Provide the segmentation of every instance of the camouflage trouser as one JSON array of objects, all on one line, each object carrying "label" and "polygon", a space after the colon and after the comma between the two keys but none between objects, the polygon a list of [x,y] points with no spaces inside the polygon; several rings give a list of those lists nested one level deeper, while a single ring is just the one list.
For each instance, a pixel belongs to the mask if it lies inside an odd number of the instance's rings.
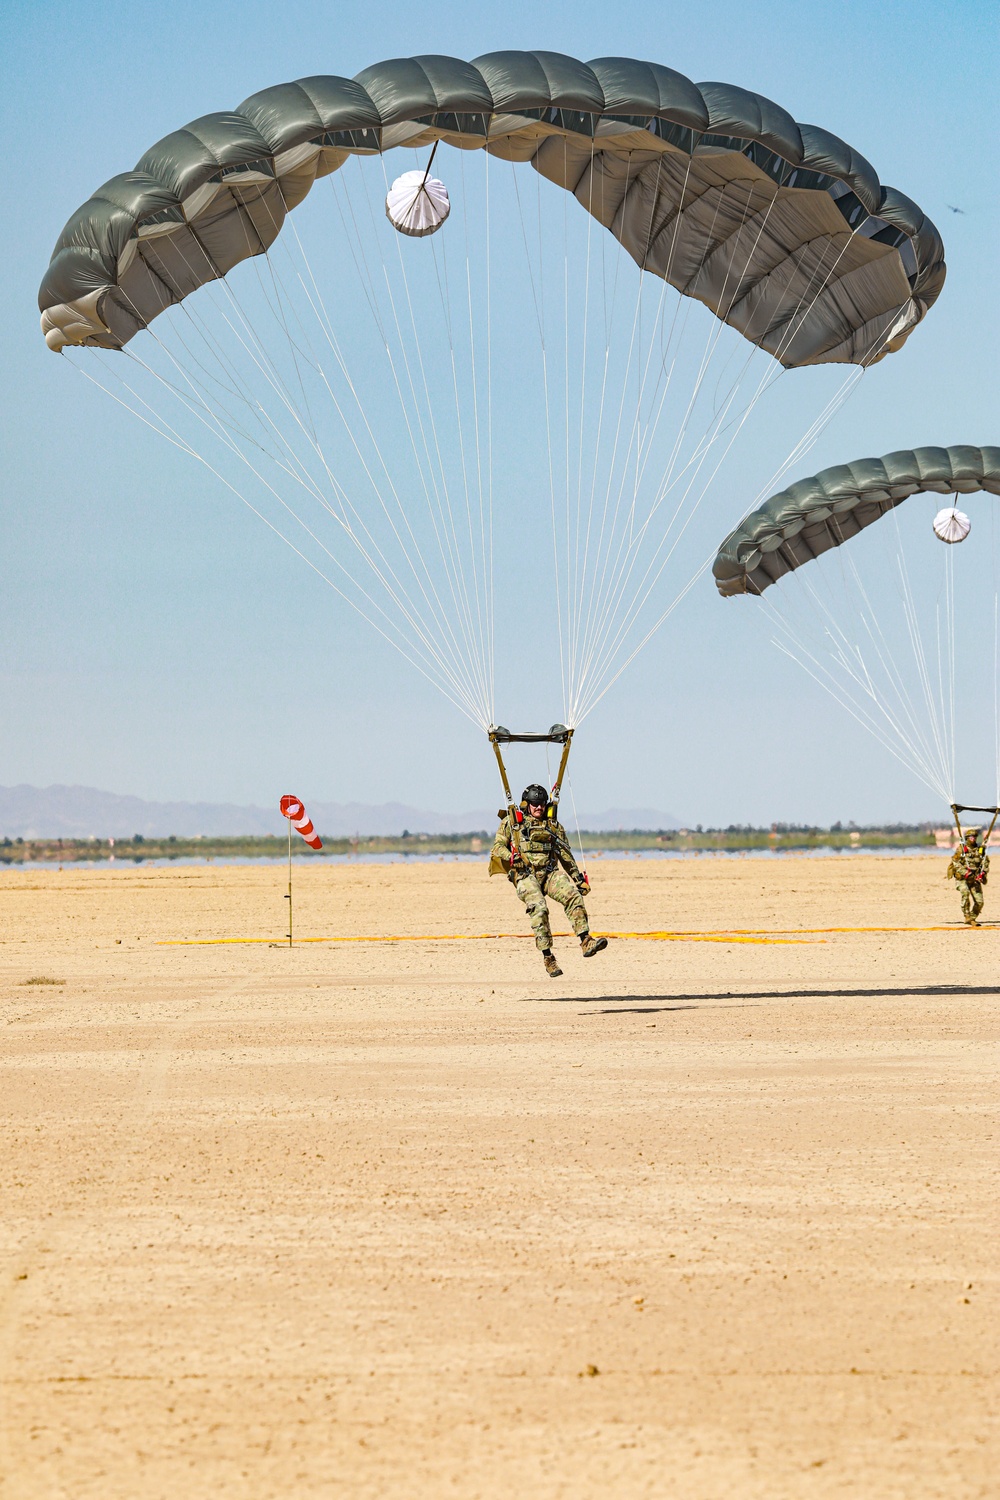
[{"label": "camouflage trouser", "polygon": [[526,906],[538,949],[544,952],[552,947],[552,938],[546,896],[565,907],[567,917],[577,937],[589,932],[588,917],[582,896],[576,885],[560,867],[550,873],[537,876],[533,872],[522,876],[517,880],[515,887],[518,896]]},{"label": "camouflage trouser", "polygon": [[957,881],[958,889],[961,896],[962,911],[966,921],[977,920],[983,908],[984,902],[984,890],[981,883],[971,883],[964,881]]}]

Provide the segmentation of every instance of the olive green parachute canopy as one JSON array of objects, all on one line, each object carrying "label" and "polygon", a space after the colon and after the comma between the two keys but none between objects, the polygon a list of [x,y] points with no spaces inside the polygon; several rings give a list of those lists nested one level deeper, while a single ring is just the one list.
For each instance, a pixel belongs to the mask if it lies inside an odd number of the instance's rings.
[{"label": "olive green parachute canopy", "polygon": [[880,458],[867,458],[828,468],[779,492],[744,519],[722,544],[713,566],[717,587],[724,596],[746,593],[759,594],[783,576],[850,539],[916,493],[967,494],[982,490],[1000,496],[1000,447],[957,446],[895,451]]},{"label": "olive green parachute canopy", "polygon": [[548,52],[497,52],[468,63],[442,55],[390,60],[365,69],[354,79],[318,76],[265,89],[229,112],[206,115],[157,142],[132,170],[110,179],[74,214],[60,236],[39,294],[43,332],[51,349],[87,344],[119,349],[161,312],[274,243],[288,211],[303,201],[316,179],[339,169],[350,158],[442,142],[530,165],[573,195],[623,246],[639,266],[695,298],[787,367],[830,362],[869,364],[898,348],[938,296],[945,277],[942,242],[934,225],[907,196],[881,183],[872,166],[845,142],[817,126],[798,124],[778,104],[733,85],[693,82],[665,66],[614,57],[586,63]]}]

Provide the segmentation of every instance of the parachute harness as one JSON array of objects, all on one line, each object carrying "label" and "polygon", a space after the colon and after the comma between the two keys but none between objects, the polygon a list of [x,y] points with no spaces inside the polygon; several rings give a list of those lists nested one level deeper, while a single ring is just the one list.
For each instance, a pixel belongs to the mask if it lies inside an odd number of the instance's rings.
[{"label": "parachute harness", "polygon": [[[491,726],[487,734],[496,758],[511,829],[511,845],[516,858],[521,857],[520,832],[524,817],[524,808],[514,800],[500,745],[523,743],[561,744],[562,750],[557,777],[552,786],[546,811],[546,820],[551,823],[557,820],[559,798],[566,772],[574,730],[561,724],[553,724],[546,733],[515,733],[502,726]],[[573,855],[567,843],[564,848]]]}]

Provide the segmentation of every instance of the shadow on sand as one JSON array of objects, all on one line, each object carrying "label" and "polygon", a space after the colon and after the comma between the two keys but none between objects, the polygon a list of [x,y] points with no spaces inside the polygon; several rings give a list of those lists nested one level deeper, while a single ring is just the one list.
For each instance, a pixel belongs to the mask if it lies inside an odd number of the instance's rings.
[{"label": "shadow on sand", "polygon": [[914,997],[1000,997],[1000,986],[976,984],[940,984],[920,986],[793,989],[773,991],[735,991],[697,994],[687,993],[672,995],[571,995],[549,994],[532,997],[522,1003],[582,1003],[592,1007],[605,1006],[596,1014],[640,1014],[713,1008],[725,1009],[744,1008],[775,1000],[854,998],[879,999]]}]

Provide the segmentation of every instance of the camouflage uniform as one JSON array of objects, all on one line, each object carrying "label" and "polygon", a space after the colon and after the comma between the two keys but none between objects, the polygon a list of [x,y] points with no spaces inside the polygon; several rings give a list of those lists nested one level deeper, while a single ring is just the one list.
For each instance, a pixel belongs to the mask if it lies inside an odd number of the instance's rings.
[{"label": "camouflage uniform", "polygon": [[948,868],[946,878],[955,878],[960,893],[964,919],[968,925],[977,925],[979,916],[984,906],[984,889],[988,877],[989,857],[984,846],[979,843],[975,833],[968,830],[963,841],[957,847]]},{"label": "camouflage uniform", "polygon": [[[547,817],[535,818],[528,813],[518,826],[522,865],[509,870],[508,877],[528,912],[538,949],[544,953],[551,949],[552,939],[546,896],[562,905],[575,934],[582,939],[589,931],[589,922],[581,891],[584,879],[572,853],[565,831],[560,823]],[[512,821],[509,813],[500,824],[491,854],[491,865],[502,863],[505,868],[510,864],[512,847]]]}]

